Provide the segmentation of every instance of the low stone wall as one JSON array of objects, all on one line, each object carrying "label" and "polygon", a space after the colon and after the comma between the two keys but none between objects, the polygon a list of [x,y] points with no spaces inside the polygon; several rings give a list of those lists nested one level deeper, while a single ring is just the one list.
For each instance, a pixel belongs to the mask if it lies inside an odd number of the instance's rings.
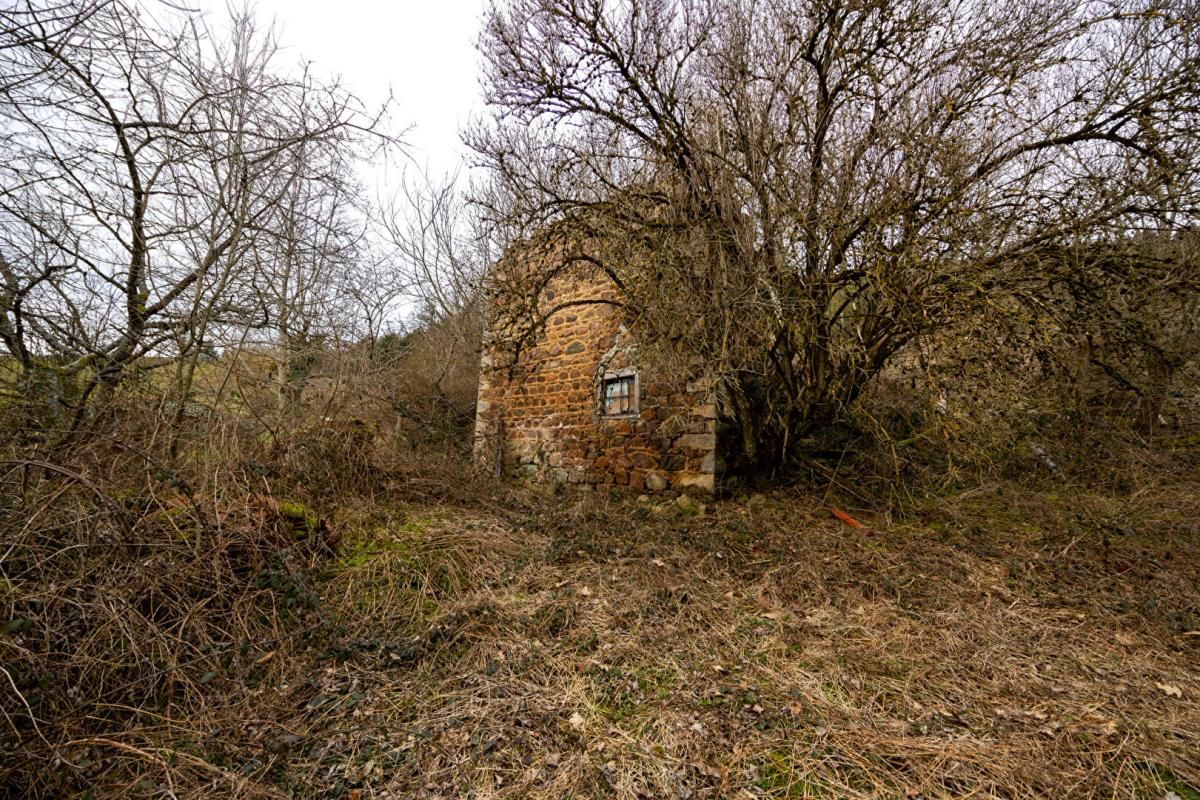
[{"label": "low stone wall", "polygon": [[679,392],[640,369],[638,414],[613,417],[601,414],[600,381],[606,373],[638,367],[636,345],[622,325],[621,308],[593,301],[614,298],[602,279],[558,279],[549,284],[541,302],[556,304],[585,300],[590,304],[569,306],[551,316],[533,346],[525,349],[514,364],[502,363],[503,330],[488,331],[483,358],[476,432],[476,458],[508,476],[610,490],[617,486],[650,493],[689,488],[713,491],[716,474],[716,406],[707,400],[700,381]]}]

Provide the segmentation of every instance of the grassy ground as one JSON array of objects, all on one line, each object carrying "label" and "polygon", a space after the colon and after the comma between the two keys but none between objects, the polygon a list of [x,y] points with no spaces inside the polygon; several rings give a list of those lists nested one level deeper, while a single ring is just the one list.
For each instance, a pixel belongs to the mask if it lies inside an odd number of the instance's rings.
[{"label": "grassy ground", "polygon": [[338,565],[318,591],[333,639],[282,659],[264,655],[253,686],[231,691],[226,708],[213,708],[193,766],[175,744],[170,763],[241,795],[351,797],[979,798],[1112,797],[1196,800],[1200,797],[1200,491],[1186,481],[1115,498],[997,483],[917,505],[902,519],[875,519],[851,508],[868,526],[858,530],[832,518],[828,506],[793,491],[726,501],[695,510],[667,501],[508,497],[490,511],[436,503],[342,515]]}]

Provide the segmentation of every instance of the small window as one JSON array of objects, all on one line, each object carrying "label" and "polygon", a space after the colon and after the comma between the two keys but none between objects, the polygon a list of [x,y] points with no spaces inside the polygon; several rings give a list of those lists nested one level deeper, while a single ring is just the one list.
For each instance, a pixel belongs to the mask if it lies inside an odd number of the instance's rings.
[{"label": "small window", "polygon": [[601,404],[601,413],[606,416],[616,416],[629,415],[638,413],[638,382],[636,372],[626,371],[627,372],[605,374],[602,382],[600,398]]}]

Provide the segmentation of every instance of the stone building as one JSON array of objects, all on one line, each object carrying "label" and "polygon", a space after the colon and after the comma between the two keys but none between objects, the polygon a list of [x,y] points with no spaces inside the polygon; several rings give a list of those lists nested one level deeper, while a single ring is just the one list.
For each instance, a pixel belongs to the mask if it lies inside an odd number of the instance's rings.
[{"label": "stone building", "polygon": [[485,336],[476,422],[475,449],[477,461],[505,476],[609,491],[618,487],[649,493],[689,489],[713,491],[719,477],[716,408],[700,377],[681,386],[659,379],[639,363],[637,344],[623,324],[624,310],[613,304],[615,290],[603,275],[575,272],[550,279],[537,299],[540,309],[553,309],[528,343],[512,356],[512,332],[493,319]]}]

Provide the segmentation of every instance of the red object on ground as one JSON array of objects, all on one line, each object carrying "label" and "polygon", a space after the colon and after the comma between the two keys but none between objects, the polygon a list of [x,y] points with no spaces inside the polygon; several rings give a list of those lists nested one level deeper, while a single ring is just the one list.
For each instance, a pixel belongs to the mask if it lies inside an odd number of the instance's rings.
[{"label": "red object on ground", "polygon": [[863,524],[845,512],[835,507],[830,508],[832,515],[844,523],[852,527],[860,529],[866,528]]}]

